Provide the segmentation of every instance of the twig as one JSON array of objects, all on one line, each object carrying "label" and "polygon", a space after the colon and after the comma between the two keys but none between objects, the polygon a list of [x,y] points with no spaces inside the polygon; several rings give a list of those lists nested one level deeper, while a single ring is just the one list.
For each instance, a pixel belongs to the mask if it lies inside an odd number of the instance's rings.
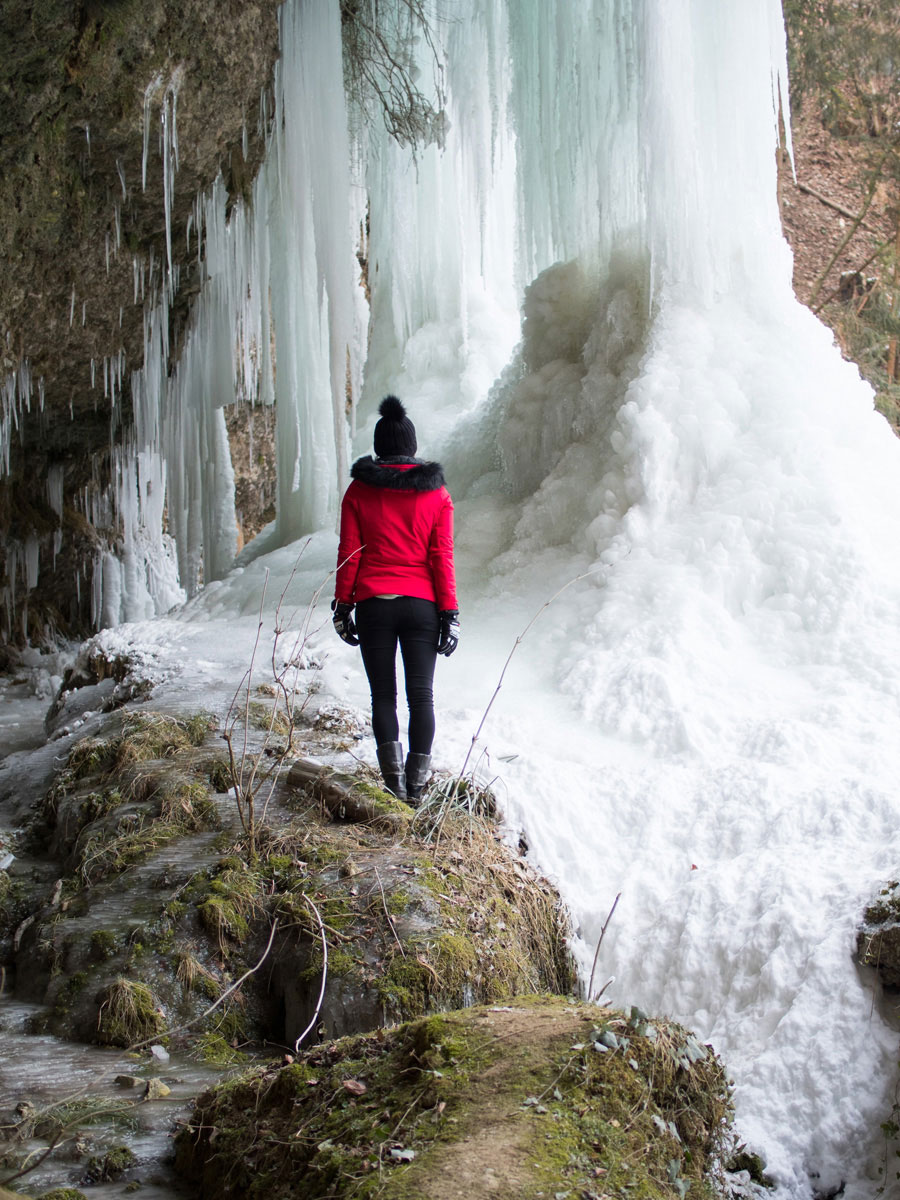
[{"label": "twig", "polygon": [[[884,250],[893,238],[888,238],[878,244],[872,253],[856,268],[856,272],[860,273],[868,267]],[[813,311],[819,312],[839,294],[840,290],[840,285],[833,289],[818,305]],[[866,293],[867,297],[872,293]]]},{"label": "twig", "polygon": [[30,1163],[30,1156],[26,1158],[24,1166],[14,1174],[0,1181],[0,1186],[6,1188],[15,1181],[37,1169],[46,1160],[56,1147],[63,1135],[76,1122],[72,1122],[58,1131],[53,1137],[46,1148],[34,1163]]},{"label": "twig", "polygon": [[185,1031],[208,1017],[217,1008],[251,976],[259,970],[269,955],[279,923],[277,917],[273,922],[265,950],[256,964],[245,972],[241,977],[222,992],[212,1005],[201,1014],[187,1022],[173,1029],[163,1031],[128,1047],[129,1052],[140,1049],[148,1045],[157,1043],[162,1036],[169,1037]]},{"label": "twig", "polygon": [[594,998],[593,1002],[596,1003],[600,999],[607,989],[615,980],[615,976],[611,976],[598,992]]},{"label": "twig", "polygon": [[[604,935],[614,913],[622,893],[620,891],[616,896],[611,908],[601,930],[596,949],[591,972],[588,990],[588,999],[591,999],[595,971]],[[609,981],[604,987],[604,989],[609,986]],[[602,991],[596,996],[602,995]]]},{"label": "twig", "polygon": [[322,976],[319,995],[313,1017],[308,1025],[295,1041],[294,1046],[295,1053],[299,1052],[300,1044],[316,1025],[323,1001],[327,977],[328,955],[327,941],[321,916],[317,907],[310,897],[304,895],[304,900],[313,911],[318,921],[323,953]]},{"label": "twig", "polygon": [[374,870],[381,894],[384,911],[389,926],[403,957],[406,957],[406,951],[397,933],[388,909],[384,890],[377,866],[374,866]]},{"label": "twig", "polygon": [[855,234],[862,223],[873,201],[876,189],[881,176],[881,169],[888,156],[893,151],[893,146],[888,146],[873,173],[872,179],[864,201],[862,210],[853,220],[845,235],[838,244],[827,264],[817,279],[809,300],[809,307],[816,311],[815,303],[827,277],[832,268]]},{"label": "twig", "polygon": [[859,223],[862,227],[878,233],[874,227],[866,223],[859,214],[853,212],[825,196],[809,186],[798,181],[796,185],[799,191],[812,197],[846,217]]}]

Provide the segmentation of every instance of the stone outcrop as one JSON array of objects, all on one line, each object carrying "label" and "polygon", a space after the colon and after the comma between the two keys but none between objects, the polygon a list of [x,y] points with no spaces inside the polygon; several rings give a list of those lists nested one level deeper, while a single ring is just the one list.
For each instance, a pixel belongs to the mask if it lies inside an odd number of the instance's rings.
[{"label": "stone outcrop", "polygon": [[291,1063],[259,1067],[201,1096],[189,1124],[177,1138],[177,1163],[202,1198],[263,1197],[274,1200],[379,1196],[389,1200],[457,1200],[461,1198],[564,1196],[595,1200],[616,1194],[681,1199],[689,1192],[703,1195],[726,1143],[730,1103],[727,1079],[714,1053],[677,1025],[612,1010],[537,997],[523,1001],[436,1016],[366,1036],[325,1043]]},{"label": "stone outcrop", "polygon": [[[231,196],[244,198],[263,152],[259,97],[269,87],[277,48],[276,0],[127,0],[114,4],[91,4],[83,0],[14,0],[4,7],[0,36],[0,382],[28,364],[32,388],[30,408],[3,401],[0,417],[10,430],[10,464],[0,483],[0,586],[8,591],[0,622],[4,641],[84,633],[92,627],[89,564],[102,541],[114,542],[115,531],[85,517],[85,510],[109,482],[109,449],[130,426],[128,376],[143,362],[143,299],[161,282],[167,251],[162,161],[159,150],[161,110],[177,94],[178,165],[172,193],[171,249],[181,280],[170,310],[170,343],[176,350],[198,282],[196,237],[189,252],[185,233],[194,198],[222,172]],[[104,362],[124,365],[114,405],[104,385]],[[40,558],[40,587],[29,588],[29,566]],[[144,185],[145,114],[148,137]]]},{"label": "stone outcrop", "polygon": [[860,964],[874,968],[883,986],[894,992],[900,990],[900,883],[891,880],[882,889],[879,895],[866,907],[857,937],[857,957]]},{"label": "stone outcrop", "polygon": [[[267,1040],[291,1046],[302,1034],[335,1037],[440,1010],[532,992],[571,993],[577,984],[568,945],[568,919],[553,888],[500,839],[479,795],[438,793],[433,803],[416,812],[387,794],[365,768],[342,774],[308,757],[279,784],[250,846],[232,793],[234,777],[208,714],[179,717],[132,705],[106,715],[100,732],[77,741],[61,764],[7,872],[0,872],[0,961],[20,998],[47,1006],[39,1026],[65,1037],[121,1045],[170,1037],[207,1055],[230,1055],[230,1041]],[[310,709],[292,735],[298,747],[327,755],[341,737],[333,712]],[[252,728],[238,758],[284,753],[284,737],[269,733],[269,698],[262,694],[251,706]],[[245,973],[245,983],[207,1019],[201,1014]]]}]

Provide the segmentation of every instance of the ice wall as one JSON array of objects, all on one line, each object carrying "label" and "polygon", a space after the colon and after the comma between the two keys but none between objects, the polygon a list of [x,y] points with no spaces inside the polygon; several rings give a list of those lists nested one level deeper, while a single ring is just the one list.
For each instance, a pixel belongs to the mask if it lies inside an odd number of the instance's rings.
[{"label": "ice wall", "polygon": [[[900,450],[854,368],[842,361],[828,332],[794,301],[776,204],[775,152],[779,96],[784,94],[784,32],[777,3],[625,0],[605,4],[509,5],[509,120],[516,133],[518,278],[526,285],[521,345],[475,425],[448,449],[449,476],[458,494],[464,601],[483,665],[563,582],[587,573],[542,619],[514,672],[508,722],[498,717],[511,821],[525,825],[534,854],[557,878],[580,924],[587,974],[595,940],[616,892],[623,893],[598,966],[617,1000],[671,1013],[714,1041],[734,1074],[741,1132],[766,1158],[785,1195],[807,1198],[847,1183],[847,1195],[870,1195],[883,1149],[879,1126],[892,1107],[897,1039],[872,1011],[872,997],[853,964],[856,925],[863,904],[900,862],[895,778],[900,770],[900,576],[889,523],[900,502]],[[457,674],[453,703],[478,704],[471,683]],[[475,111],[476,132],[460,130],[462,141],[484,135],[491,115]],[[485,704],[497,678],[484,680]]]},{"label": "ice wall", "polygon": [[[369,453],[377,403],[389,389],[398,392],[421,427],[420,452],[437,453],[473,413],[508,360],[518,336],[518,308],[515,138],[509,111],[510,74],[509,17],[504,3],[463,4],[450,0],[432,11],[437,58],[413,24],[404,43],[412,78],[435,105],[443,101],[444,123],[437,139],[412,151],[389,137],[377,105],[372,103],[359,147],[369,205],[368,277],[371,311],[361,407],[361,432],[355,444],[360,453]],[[444,90],[438,97],[435,76]]]},{"label": "ice wall", "polygon": [[[361,388],[360,348],[365,342],[365,314],[355,258],[366,205],[363,188],[350,186],[351,157],[343,86],[339,4],[289,0],[279,10],[280,57],[274,82],[274,113],[261,106],[260,124],[268,136],[266,160],[253,185],[252,201],[230,203],[222,178],[196,200],[187,228],[187,251],[198,255],[202,284],[181,346],[169,346],[169,307],[179,287],[178,255],[173,253],[173,201],[178,164],[177,99],[185,80],[183,67],[151,79],[144,96],[144,169],[157,144],[162,158],[166,261],[134,260],[135,302],[144,304],[143,365],[129,377],[135,421],[114,450],[111,488],[84,496],[85,515],[99,528],[116,530],[115,542],[97,554],[92,577],[92,615],[99,626],[141,619],[165,611],[232,567],[237,543],[232,468],[223,409],[235,403],[276,404],[277,518],[268,540],[280,545],[334,520],[339,493],[348,471],[348,424]],[[26,362],[0,389],[0,470],[8,469],[9,441],[23,407],[31,404],[31,378]],[[122,354],[92,365],[91,382],[110,404],[112,432],[118,427],[117,398],[125,381]],[[36,568],[34,547],[20,547],[10,559],[24,586],[33,587]]]},{"label": "ice wall", "polygon": [[[830,333],[794,300],[777,208],[775,164],[779,107],[786,95],[784,27],[776,0],[615,0],[553,4],[484,2],[442,10],[452,113],[445,153],[406,171],[372,162],[372,349],[365,371],[372,395],[396,389],[445,463],[458,505],[460,577],[473,658],[451,668],[443,736],[464,745],[472,726],[457,730],[461,708],[476,723],[514,636],[558,586],[585,572],[543,617],[523,646],[496,719],[510,822],[525,825],[535,857],[557,878],[579,921],[585,967],[616,892],[623,893],[597,969],[614,978],[613,999],[671,1013],[714,1041],[734,1075],[741,1133],[764,1155],[784,1194],[805,1200],[847,1182],[847,1196],[872,1193],[896,1076],[896,1038],[873,1011],[872,994],[852,963],[860,908],[900,862],[896,784],[900,766],[900,578],[890,522],[900,503],[900,446],[873,410],[871,392],[833,347]],[[481,405],[465,382],[490,377],[511,289],[524,292],[520,346]],[[515,256],[464,270],[487,227]],[[475,160],[483,209],[473,209],[465,169]],[[466,303],[475,279],[498,306]],[[464,424],[445,419],[454,406],[468,411]]]}]

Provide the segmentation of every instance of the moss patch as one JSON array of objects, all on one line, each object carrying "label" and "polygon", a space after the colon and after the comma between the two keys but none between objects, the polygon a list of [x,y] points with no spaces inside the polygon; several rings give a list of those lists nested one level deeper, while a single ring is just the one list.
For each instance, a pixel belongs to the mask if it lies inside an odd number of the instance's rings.
[{"label": "moss patch", "polygon": [[87,738],[78,743],[71,751],[67,764],[67,773],[73,781],[89,776],[119,773],[132,764],[174,756],[178,753],[200,745],[215,724],[208,714],[199,713],[183,719],[164,714],[146,713],[128,713],[124,718],[120,735],[107,738]]},{"label": "moss patch", "polygon": [[154,1037],[163,1035],[166,1027],[165,1016],[148,984],[120,977],[107,990],[101,1002],[99,1010],[97,1042],[127,1047]]},{"label": "moss patch", "polygon": [[286,1068],[258,1068],[201,1097],[190,1125],[177,1137],[178,1167],[200,1190],[201,1197],[384,1197],[390,1200],[439,1200],[453,1196],[527,1198],[563,1193],[583,1198],[608,1194],[679,1199],[712,1191],[708,1180],[731,1113],[725,1076],[715,1056],[677,1025],[542,998],[507,1009],[480,1008],[434,1016],[391,1030],[323,1045]]},{"label": "moss patch", "polygon": [[92,1183],[111,1182],[120,1179],[126,1171],[137,1163],[137,1158],[127,1146],[121,1145],[112,1148],[102,1156],[92,1156],[88,1161],[86,1174]]}]

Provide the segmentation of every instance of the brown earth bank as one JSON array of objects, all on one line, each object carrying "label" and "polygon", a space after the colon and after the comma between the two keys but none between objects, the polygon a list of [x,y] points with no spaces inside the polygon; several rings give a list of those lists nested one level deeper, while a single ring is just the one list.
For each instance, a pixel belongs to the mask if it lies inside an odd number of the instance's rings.
[{"label": "brown earth bank", "polygon": [[379,1196],[389,1200],[524,1200],[560,1196],[592,1200],[617,1195],[676,1198],[717,1195],[722,1161],[735,1149],[729,1135],[730,1103],[728,1082],[714,1053],[674,1023],[560,999],[527,996],[501,1006],[472,1008],[318,1046],[293,1062],[257,1068],[200,1097],[189,1125],[177,1137],[177,1165],[205,1199],[242,1196],[289,1200]]}]

